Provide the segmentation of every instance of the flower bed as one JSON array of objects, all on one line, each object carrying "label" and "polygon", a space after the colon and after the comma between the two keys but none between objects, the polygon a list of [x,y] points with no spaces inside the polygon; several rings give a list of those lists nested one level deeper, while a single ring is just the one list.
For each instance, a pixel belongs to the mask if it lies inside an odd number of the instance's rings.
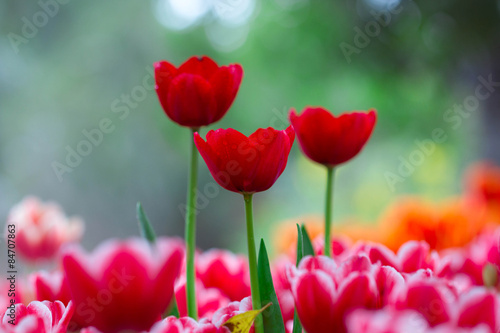
[{"label": "flower bed", "polygon": [[[498,332],[500,328],[500,226],[500,169],[487,163],[475,165],[466,176],[466,191],[460,196],[439,204],[429,203],[418,197],[402,199],[389,208],[377,224],[362,229],[350,227],[331,233],[334,170],[356,156],[370,138],[377,119],[376,111],[345,113],[337,118],[322,107],[308,107],[299,115],[292,109],[290,116],[291,125],[286,130],[258,129],[248,137],[233,129],[211,131],[203,138],[199,129],[222,118],[236,97],[243,75],[241,65],[219,66],[208,57],[193,57],[178,68],[165,61],[155,64],[156,88],[160,103],[168,117],[192,132],[185,240],[156,236],[142,208],[138,203],[138,219],[142,236],[125,240],[109,239],[88,254],[78,245],[83,229],[83,221],[66,217],[59,206],[29,197],[11,209],[4,232],[8,248],[8,276],[0,283],[1,332],[80,332],[85,333],[142,332],[161,333],[202,332],[304,332],[313,333],[344,332]],[[285,170],[290,150],[295,140],[311,160],[324,166],[326,171],[325,215],[318,221],[306,221],[305,225],[290,223],[278,231],[281,253],[270,261],[263,240],[257,250],[253,226],[252,196],[270,188]],[[195,212],[198,151],[217,183],[227,190],[241,194],[245,204],[248,257],[220,249],[197,251],[195,242],[196,222]],[[51,270],[37,270],[26,276],[17,276],[17,255],[25,262],[50,264]]]}]

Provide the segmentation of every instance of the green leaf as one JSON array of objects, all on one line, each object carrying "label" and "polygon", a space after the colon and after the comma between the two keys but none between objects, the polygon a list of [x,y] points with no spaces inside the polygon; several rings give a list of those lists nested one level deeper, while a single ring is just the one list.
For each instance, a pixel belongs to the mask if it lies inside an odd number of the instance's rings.
[{"label": "green leaf", "polygon": [[313,246],[304,224],[302,224],[301,230],[302,228],[303,246],[303,256],[312,255],[310,256],[315,256],[315,254]]},{"label": "green leaf", "polygon": [[258,280],[261,300],[262,304],[271,303],[271,305],[263,314],[263,322],[264,332],[283,333],[285,332],[285,327],[277,297],[274,287],[270,267],[268,256],[264,241],[262,238],[261,240],[258,258]]},{"label": "green leaf", "polygon": [[297,228],[297,235],[298,233],[297,242],[296,263],[296,266],[298,266],[300,262],[300,261],[303,257],[303,248],[304,250],[303,244],[303,240],[302,231],[299,225],[300,224],[296,224]]},{"label": "green leaf", "polygon": [[174,296],[169,307],[162,317],[163,319],[168,317],[170,316],[174,316],[177,318],[181,317],[180,316],[176,300],[175,295]]},{"label": "green leaf", "polygon": [[251,310],[237,315],[231,318],[222,325],[229,329],[231,333],[247,333],[249,332],[256,317],[262,312],[272,305],[269,303],[261,309],[257,310]]},{"label": "green leaf", "polygon": [[137,217],[139,225],[139,228],[141,236],[147,240],[152,244],[156,242],[156,236],[154,231],[144,211],[140,202],[138,202],[136,207]]},{"label": "green leaf", "polygon": [[293,329],[292,333],[302,333],[302,326],[300,322],[300,320],[297,313],[297,311],[295,308],[294,312]]}]

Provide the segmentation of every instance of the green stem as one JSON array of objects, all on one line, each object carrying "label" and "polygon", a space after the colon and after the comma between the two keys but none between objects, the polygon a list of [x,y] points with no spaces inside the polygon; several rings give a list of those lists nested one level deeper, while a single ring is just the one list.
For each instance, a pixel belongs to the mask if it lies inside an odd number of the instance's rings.
[{"label": "green stem", "polygon": [[[252,200],[253,194],[244,194],[245,208],[246,216],[247,234],[248,254],[249,260],[250,278],[251,286],[252,304],[254,311],[262,308],[261,304],[259,287],[258,280],[257,263],[257,259],[255,245],[254,229],[253,224],[253,215]],[[255,333],[263,333],[263,329],[262,318],[260,314],[255,318]]]},{"label": "green stem", "polygon": [[188,184],[187,203],[185,234],[186,250],[186,295],[188,316],[196,320],[198,319],[195,286],[195,267],[196,235],[196,210],[195,205],[196,199],[197,177],[198,153],[194,141],[193,134],[199,130],[196,128],[192,128],[190,137],[191,145],[190,175]]},{"label": "green stem", "polygon": [[327,177],[326,192],[325,215],[325,234],[324,255],[330,257],[331,257],[331,225],[332,221],[333,191],[334,171],[334,167],[327,167]]}]

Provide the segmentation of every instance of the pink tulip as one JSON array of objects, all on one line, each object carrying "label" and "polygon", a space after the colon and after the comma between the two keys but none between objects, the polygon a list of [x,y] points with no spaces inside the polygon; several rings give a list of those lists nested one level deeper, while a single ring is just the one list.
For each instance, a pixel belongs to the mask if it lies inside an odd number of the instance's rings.
[{"label": "pink tulip", "polygon": [[53,302],[57,300],[62,302],[63,304],[67,304],[71,299],[71,295],[67,281],[64,278],[63,272],[59,271],[50,272],[44,271],[40,271],[35,273],[30,276],[30,280],[34,291],[36,300],[41,301],[45,301],[45,300]]},{"label": "pink tulip", "polygon": [[7,309],[0,326],[0,332],[11,333],[66,333],[68,325],[74,311],[74,305],[70,302],[66,308],[61,302],[57,301],[53,303],[48,301],[41,302],[37,301],[33,301],[26,306],[23,304],[16,304],[14,309]]},{"label": "pink tulip", "polygon": [[367,242],[358,242],[348,253],[350,256],[355,255],[365,255],[370,259],[371,263],[379,263],[382,265],[390,266],[403,273],[410,273],[421,269],[434,268],[434,263],[432,260],[429,245],[422,241],[409,241],[401,246],[397,254],[382,244]]},{"label": "pink tulip", "polygon": [[432,277],[428,278],[423,278],[418,273],[408,278],[404,287],[399,293],[398,298],[394,303],[396,309],[404,310],[408,309],[417,311],[427,319],[429,326],[433,327],[451,320],[452,316],[450,305],[456,301],[457,297],[456,292],[446,281]]},{"label": "pink tulip", "polygon": [[218,327],[206,320],[202,320],[199,322],[197,322],[191,318],[187,317],[178,318],[171,316],[154,325],[153,327],[148,333],[230,333],[229,329],[225,327]]},{"label": "pink tulip", "polygon": [[495,230],[479,236],[464,248],[452,249],[443,252],[441,257],[436,266],[435,271],[438,276],[452,280],[458,280],[471,285],[484,285],[483,276],[483,270],[486,264],[492,264],[497,270],[497,274],[500,274],[500,227]]},{"label": "pink tulip", "polygon": [[76,246],[67,249],[63,257],[63,265],[64,269],[76,310],[73,320],[83,327],[92,326],[106,333],[118,332],[122,330],[148,330],[155,322],[159,320],[173,299],[174,291],[174,282],[178,275],[183,255],[183,245],[181,241],[168,239],[158,239],[154,247],[142,239],[130,239],[126,241],[111,240],[102,244],[90,254],[85,253],[82,249]]},{"label": "pink tulip", "polygon": [[456,310],[455,318],[454,321],[458,327],[468,328],[472,328],[480,325],[487,326],[491,332],[497,332],[500,328],[500,301],[496,293],[488,291],[483,288],[476,287],[471,289],[467,293],[461,294],[457,305],[452,308]]},{"label": "pink tulip", "polygon": [[272,273],[275,291],[277,295],[278,300],[282,314],[283,319],[285,323],[290,320],[293,320],[294,312],[294,303],[293,296],[291,292],[291,288],[287,276],[287,267],[294,265],[288,256],[280,256],[274,261],[272,269]]},{"label": "pink tulip", "polygon": [[[177,318],[173,316],[169,316],[163,320],[156,322],[148,333],[230,333],[229,329],[225,327],[218,327],[213,324],[209,321],[205,319],[201,320],[198,322],[191,318],[185,317]],[[105,333],[93,327],[82,329],[81,333]]]},{"label": "pink tulip", "polygon": [[[233,317],[242,313],[252,310],[252,302],[251,297],[246,297],[240,302],[236,301],[231,303],[215,312],[212,318],[212,323],[217,327],[222,327],[223,324]],[[249,333],[254,333],[254,328],[252,327]]]},{"label": "pink tulip", "polygon": [[303,259],[298,268],[290,267],[289,278],[298,314],[304,329],[309,333],[342,332],[346,332],[345,317],[349,312],[359,308],[373,309],[379,307],[380,301],[380,296],[377,284],[372,272],[371,264],[366,257],[355,258],[341,267],[337,267],[334,261],[326,256],[312,257],[308,256]]},{"label": "pink tulip", "polygon": [[[5,236],[10,234],[6,231],[14,229],[16,249],[16,253],[26,260],[34,262],[44,260],[53,259],[63,244],[78,241],[82,236],[84,225],[80,219],[76,218],[67,219],[60,207],[53,203],[42,203],[36,198],[32,197],[28,197],[12,208],[7,219]],[[14,224],[14,228],[8,226]]]},{"label": "pink tulip", "polygon": [[203,283],[205,287],[212,287],[217,288],[223,292],[231,301],[238,301],[250,295],[250,280],[248,262],[245,256],[241,255],[236,255],[226,250],[213,249],[198,255],[196,263],[197,276]]},{"label": "pink tulip", "polygon": [[207,322],[197,322],[191,318],[187,317],[179,318],[173,317],[169,317],[164,320],[154,325],[150,332],[151,333],[216,333],[229,332],[228,328],[218,328],[211,323]]},{"label": "pink tulip", "polygon": [[[200,280],[197,280],[196,287],[196,293],[198,312],[199,318],[211,318],[214,312],[230,303],[230,300],[217,288],[206,288]],[[185,277],[175,287],[175,296],[180,316],[187,316],[186,290]]]}]

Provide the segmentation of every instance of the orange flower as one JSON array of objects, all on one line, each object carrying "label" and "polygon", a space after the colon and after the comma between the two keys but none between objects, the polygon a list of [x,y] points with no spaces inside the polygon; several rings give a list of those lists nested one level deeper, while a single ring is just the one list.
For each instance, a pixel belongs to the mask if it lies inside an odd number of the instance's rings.
[{"label": "orange flower", "polygon": [[488,162],[480,162],[471,166],[466,173],[465,184],[467,195],[485,201],[490,208],[500,212],[500,167],[494,165]]},{"label": "orange flower", "polygon": [[459,198],[450,199],[437,205],[415,197],[408,197],[400,200],[389,207],[379,223],[379,228],[385,232],[382,242],[390,248],[396,251],[402,244],[410,240],[425,240],[432,249],[441,250],[446,248],[463,246],[472,240],[486,226],[486,213],[482,205],[478,205],[473,202]]}]

